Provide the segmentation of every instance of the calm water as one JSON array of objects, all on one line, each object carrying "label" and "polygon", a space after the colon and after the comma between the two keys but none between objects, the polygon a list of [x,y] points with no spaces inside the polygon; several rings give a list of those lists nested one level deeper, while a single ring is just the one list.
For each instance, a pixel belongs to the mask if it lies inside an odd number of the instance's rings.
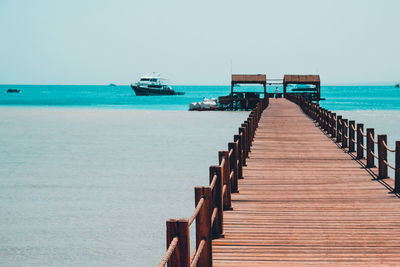
[{"label": "calm water", "polygon": [[[65,86],[55,85],[51,86],[35,85],[0,85],[0,105],[61,106],[67,106],[98,107],[138,109],[169,110],[187,110],[190,102],[201,101],[204,97],[211,98],[229,94],[230,90],[230,86],[174,86],[174,90],[186,92],[184,96],[161,96],[157,97],[139,96],[135,96],[133,90],[128,86],[77,86]],[[321,105],[331,110],[356,110],[360,109],[383,110],[400,110],[400,89],[393,86],[322,86],[322,97],[327,99],[321,102]],[[21,90],[20,94],[5,93],[8,88],[13,88]],[[268,92],[274,92],[275,87],[269,87]],[[262,92],[262,87],[258,87],[256,90]],[[239,90],[246,90],[247,87],[243,86]]]},{"label": "calm water", "polygon": [[[188,217],[193,209],[193,186],[208,184],[208,166],[217,163],[217,150],[225,150],[239,124],[247,117],[248,112],[186,112],[188,103],[229,93],[229,86],[175,86],[175,90],[187,92],[185,96],[135,97],[129,86],[20,86],[0,85],[0,266],[153,266],[158,263],[165,249],[165,220],[170,217]],[[376,129],[376,133],[388,133],[389,145],[393,146],[394,140],[400,140],[400,97],[399,90],[392,87],[342,87],[322,87],[323,96],[327,99],[322,105]],[[8,94],[4,92],[9,88],[21,89],[21,94]]]}]

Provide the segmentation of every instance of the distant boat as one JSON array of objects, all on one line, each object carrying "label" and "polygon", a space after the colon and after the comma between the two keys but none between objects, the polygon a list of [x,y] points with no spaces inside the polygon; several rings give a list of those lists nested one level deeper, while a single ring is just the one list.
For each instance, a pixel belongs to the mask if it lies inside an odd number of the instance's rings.
[{"label": "distant boat", "polygon": [[108,85],[114,87],[118,85],[111,83]]},{"label": "distant boat", "polygon": [[20,90],[16,89],[9,89],[5,92],[10,93],[20,93]]},{"label": "distant boat", "polygon": [[398,84],[395,85],[396,88],[399,88],[400,86],[399,82]]},{"label": "distant boat", "polygon": [[140,79],[137,83],[133,84],[131,84],[132,89],[134,90],[136,95],[140,96],[161,95],[182,95],[185,93],[183,92],[177,92],[173,90],[172,90],[171,86],[167,84],[167,80],[162,78],[157,74],[156,73],[152,73],[151,75],[144,76],[140,78]]}]

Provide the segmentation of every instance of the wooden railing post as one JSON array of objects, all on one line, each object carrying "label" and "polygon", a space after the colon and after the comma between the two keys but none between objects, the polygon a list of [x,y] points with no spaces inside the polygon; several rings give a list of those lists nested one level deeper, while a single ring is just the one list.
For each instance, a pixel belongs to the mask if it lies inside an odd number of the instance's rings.
[{"label": "wooden railing post", "polygon": [[253,114],[252,112],[249,116],[249,122],[251,130],[250,131],[250,144],[252,144],[254,136],[255,124],[255,119]]},{"label": "wooden railing post", "polygon": [[214,194],[213,192],[213,203],[215,208],[217,208],[216,218],[212,227],[212,232],[213,238],[218,238],[222,235],[223,231],[223,198],[222,193],[223,183],[221,175],[221,167],[219,166],[210,166],[210,185],[211,183],[215,173],[217,176],[217,181],[214,188],[215,192]]},{"label": "wooden railing post", "polygon": [[374,149],[375,145],[372,139],[373,137],[374,139],[374,129],[372,128],[367,128],[367,153],[366,151],[367,162],[366,167],[369,168],[375,167],[374,160],[374,156],[371,154],[374,153]]},{"label": "wooden railing post", "polygon": [[249,123],[247,119],[246,121],[240,126],[245,127],[245,140],[246,138],[245,145],[246,143],[245,148],[246,159],[248,156],[248,154],[250,150],[250,145],[251,145]]},{"label": "wooden railing post", "polygon": [[242,169],[243,163],[242,156],[243,158],[242,149],[241,139],[240,135],[234,135],[234,140],[236,144],[237,141],[237,156],[238,164],[237,173],[238,179],[242,179],[243,177]]},{"label": "wooden railing post", "polygon": [[336,138],[337,137],[336,133],[336,129],[334,128],[338,127],[335,125],[337,124],[336,117],[336,113],[332,113],[332,132],[331,136],[332,138]]},{"label": "wooden railing post", "polygon": [[[231,204],[231,182],[229,177],[230,175],[230,167],[229,152],[227,151],[219,151],[219,162],[221,169],[221,175],[223,183],[223,187],[226,187],[225,191],[222,192],[223,196],[223,209],[226,210],[232,209]],[[223,159],[224,160],[224,164],[222,164]]]},{"label": "wooden railing post", "polygon": [[197,266],[212,266],[212,245],[211,224],[212,206],[212,202],[211,187],[195,187],[195,208],[201,199],[205,199],[203,205],[198,214],[196,218],[196,252],[198,250],[200,243],[204,238],[205,241],[205,245],[198,261]]},{"label": "wooden railing post", "polygon": [[231,183],[231,192],[234,193],[238,193],[238,160],[237,146],[235,142],[231,142],[229,143],[228,144],[228,149],[233,151],[232,154],[232,156],[230,158],[230,169],[233,170],[233,177]]},{"label": "wooden railing post", "polygon": [[190,252],[189,229],[189,223],[188,219],[169,219],[166,226],[167,228],[167,250],[174,237],[178,236],[178,242],[174,252],[171,256],[168,262],[169,267],[190,267]]},{"label": "wooden railing post", "polygon": [[338,143],[342,141],[341,135],[340,133],[342,126],[341,128],[342,122],[341,124],[342,117],[343,116],[339,115],[337,117],[336,133],[336,143]]},{"label": "wooden railing post", "polygon": [[348,132],[349,140],[349,152],[355,152],[355,122],[354,120],[350,120],[349,123],[349,134]]},{"label": "wooden railing post", "polygon": [[388,168],[386,164],[385,165],[385,160],[387,163],[387,150],[385,146],[384,147],[384,143],[387,144],[387,135],[381,134],[383,135],[378,135],[378,159],[379,157],[378,163],[379,173],[378,178],[380,179],[384,179],[388,177]]},{"label": "wooden railing post", "polygon": [[400,141],[396,141],[395,146],[395,186],[393,192],[395,193],[399,193],[400,191]]},{"label": "wooden railing post", "polygon": [[246,128],[243,123],[242,126],[242,127],[239,128],[239,134],[241,134],[242,156],[242,166],[246,166],[247,150],[247,145]]},{"label": "wooden railing post", "polygon": [[364,137],[362,133],[363,133],[364,129],[364,125],[362,123],[358,123],[357,126],[357,159],[362,159],[364,156],[364,149],[362,147],[364,144]]},{"label": "wooden railing post", "polygon": [[348,146],[348,128],[346,126],[347,122],[348,124],[348,119],[342,119],[342,148],[347,148]]},{"label": "wooden railing post", "polygon": [[327,133],[329,133],[329,114],[328,110],[324,109],[324,131]]}]

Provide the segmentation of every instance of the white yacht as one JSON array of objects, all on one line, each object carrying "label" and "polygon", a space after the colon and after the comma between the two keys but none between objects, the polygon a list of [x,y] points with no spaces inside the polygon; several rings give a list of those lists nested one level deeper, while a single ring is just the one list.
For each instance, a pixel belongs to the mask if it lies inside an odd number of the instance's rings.
[{"label": "white yacht", "polygon": [[150,75],[144,76],[140,78],[140,79],[137,83],[133,84],[131,84],[132,89],[134,90],[136,95],[140,96],[159,95],[182,95],[185,93],[183,92],[177,92],[173,90],[172,89],[170,85],[168,85],[167,80],[163,78],[161,78],[159,74],[155,73],[153,73]]}]

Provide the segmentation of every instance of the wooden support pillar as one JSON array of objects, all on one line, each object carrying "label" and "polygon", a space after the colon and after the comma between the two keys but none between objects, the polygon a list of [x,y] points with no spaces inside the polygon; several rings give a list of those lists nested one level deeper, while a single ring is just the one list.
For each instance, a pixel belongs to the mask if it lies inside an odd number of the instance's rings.
[{"label": "wooden support pillar", "polygon": [[286,97],[286,89],[287,85],[285,82],[283,85],[283,93],[285,99]]},{"label": "wooden support pillar", "polygon": [[215,183],[215,187],[213,190],[213,213],[215,207],[217,210],[215,220],[213,225],[212,226],[212,234],[213,238],[218,238],[222,235],[223,231],[223,198],[222,193],[223,183],[221,175],[221,167],[219,166],[210,166],[210,185],[212,182],[212,178],[213,180],[214,175],[217,175],[217,182]]},{"label": "wooden support pillar", "polygon": [[242,179],[243,178],[242,173],[243,160],[242,159],[243,155],[242,151],[241,136],[239,135],[234,135],[234,141],[237,145],[237,158],[238,164],[237,173],[238,179]]},{"label": "wooden support pillar", "polygon": [[346,126],[348,122],[348,120],[346,119],[342,119],[342,148],[347,148],[348,146],[348,127],[346,127]]},{"label": "wooden support pillar", "polygon": [[341,119],[342,121],[342,117],[343,116],[339,115],[337,117],[336,133],[336,143],[338,143],[342,141],[341,129],[342,128],[341,126],[342,124]]},{"label": "wooden support pillar", "polygon": [[247,156],[246,149],[247,146],[246,141],[246,128],[242,126],[242,127],[239,128],[239,134],[241,138],[241,152],[242,156],[241,158],[242,162],[242,166],[246,166],[246,160]]},{"label": "wooden support pillar", "polygon": [[263,84],[264,90],[264,98],[265,98],[267,93],[266,90],[266,83]]},{"label": "wooden support pillar", "polygon": [[400,191],[400,141],[396,141],[395,146],[395,186],[393,192],[395,193],[399,193]]},{"label": "wooden support pillar", "polygon": [[352,120],[350,121],[349,122],[349,134],[348,132],[349,138],[349,152],[355,152],[355,122],[356,121]]},{"label": "wooden support pillar", "polygon": [[331,136],[332,138],[336,138],[336,123],[337,125],[336,118],[336,113],[332,113],[332,120],[331,124],[332,130]]},{"label": "wooden support pillar", "polygon": [[362,133],[363,133],[364,129],[364,125],[362,123],[358,123],[357,126],[357,159],[362,159],[364,156],[364,149],[362,147],[364,144],[364,137]]},{"label": "wooden support pillar", "polygon": [[201,199],[205,199],[203,205],[198,214],[196,218],[196,250],[198,250],[201,241],[205,239],[205,245],[198,261],[197,266],[212,266],[212,241],[211,226],[212,204],[212,196],[210,187],[195,187],[195,208]]},{"label": "wooden support pillar", "polygon": [[238,153],[237,149],[238,147],[236,142],[231,142],[229,143],[228,144],[228,149],[233,151],[231,156],[229,159],[230,165],[230,169],[233,170],[233,177],[231,183],[231,192],[234,193],[238,193],[238,159]]},{"label": "wooden support pillar", "polygon": [[374,160],[374,156],[371,154],[374,153],[374,149],[375,145],[372,139],[373,137],[374,139],[374,129],[372,128],[367,128],[367,153],[366,151],[367,162],[366,167],[369,168],[375,167]]},{"label": "wooden support pillar", "polygon": [[385,165],[385,160],[387,163],[387,150],[385,146],[384,147],[384,143],[387,144],[387,135],[385,135],[381,134],[383,135],[378,135],[378,163],[379,173],[378,178],[380,179],[384,179],[388,177],[388,168],[386,164]]},{"label": "wooden support pillar", "polygon": [[[224,210],[228,210],[232,209],[231,204],[231,182],[229,177],[230,175],[230,169],[229,152],[227,151],[219,151],[219,162],[221,169],[221,175],[223,183],[223,189],[225,186],[226,190],[222,192],[223,196],[223,208]],[[222,163],[224,159],[224,164],[222,164]]]},{"label": "wooden support pillar", "polygon": [[189,223],[188,219],[169,219],[166,226],[167,230],[167,250],[173,238],[178,237],[178,243],[168,262],[169,267],[190,267],[190,254],[189,227]]}]

